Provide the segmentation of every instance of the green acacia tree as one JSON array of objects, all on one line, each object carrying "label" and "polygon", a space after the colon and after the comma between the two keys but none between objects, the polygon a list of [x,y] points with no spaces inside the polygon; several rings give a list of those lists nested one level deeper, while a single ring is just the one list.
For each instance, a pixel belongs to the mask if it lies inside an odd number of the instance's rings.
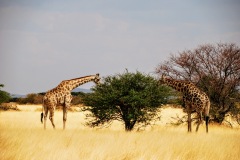
[{"label": "green acacia tree", "polygon": [[92,113],[88,115],[92,118],[87,124],[92,127],[98,126],[110,123],[114,120],[122,121],[125,125],[125,131],[131,131],[134,127],[134,125],[138,123],[142,123],[147,125],[150,121],[156,114],[156,110],[162,104],[166,103],[168,97],[170,93],[170,89],[168,87],[160,86],[157,80],[152,77],[148,75],[143,74],[139,72],[134,73],[125,72],[125,73],[116,75],[103,78],[103,83],[94,87],[93,90],[94,92],[86,95],[83,99],[85,105],[90,106],[85,109]]}]

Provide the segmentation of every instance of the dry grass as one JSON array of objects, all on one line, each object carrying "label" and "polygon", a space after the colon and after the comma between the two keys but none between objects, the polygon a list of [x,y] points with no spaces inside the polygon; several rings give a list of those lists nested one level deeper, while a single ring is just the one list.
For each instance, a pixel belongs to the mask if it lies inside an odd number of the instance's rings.
[{"label": "dry grass", "polygon": [[96,160],[108,160],[151,159],[164,159],[168,160],[177,159],[203,159],[214,160],[239,159],[240,151],[240,130],[210,125],[208,134],[205,133],[205,129],[202,125],[198,133],[187,133],[187,126],[173,127],[169,127],[157,125],[147,131],[137,132],[135,131],[127,133],[123,131],[123,126],[119,123],[114,123],[109,129],[92,129],[83,125],[84,121],[84,114],[80,112],[69,112],[68,117],[67,128],[64,132],[62,129],[62,112],[56,112],[55,117],[57,129],[53,130],[48,120],[47,123],[47,130],[43,131],[43,126],[40,122],[40,112],[36,112],[32,110],[17,112],[12,111],[0,112],[0,159],[7,160],[22,160],[37,159],[52,160],[56,159],[61,160],[89,159]]}]

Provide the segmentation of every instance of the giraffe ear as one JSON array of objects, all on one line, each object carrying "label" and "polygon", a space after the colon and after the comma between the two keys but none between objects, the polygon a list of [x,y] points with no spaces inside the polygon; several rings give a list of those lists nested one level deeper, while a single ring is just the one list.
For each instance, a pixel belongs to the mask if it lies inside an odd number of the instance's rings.
[{"label": "giraffe ear", "polygon": [[96,76],[99,76],[99,73],[97,73]]}]

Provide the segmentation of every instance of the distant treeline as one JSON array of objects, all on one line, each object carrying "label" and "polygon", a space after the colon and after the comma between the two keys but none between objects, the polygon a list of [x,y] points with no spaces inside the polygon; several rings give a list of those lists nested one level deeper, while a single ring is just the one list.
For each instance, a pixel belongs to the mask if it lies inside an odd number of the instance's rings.
[{"label": "distant treeline", "polygon": [[[16,102],[20,104],[42,104],[43,98],[45,94],[45,92],[41,92],[43,93],[35,93],[27,94],[26,97],[14,98],[9,99],[9,102]],[[72,100],[72,105],[82,104],[82,97],[86,95],[84,94],[88,94],[87,93],[79,92],[72,92],[73,99]]]}]

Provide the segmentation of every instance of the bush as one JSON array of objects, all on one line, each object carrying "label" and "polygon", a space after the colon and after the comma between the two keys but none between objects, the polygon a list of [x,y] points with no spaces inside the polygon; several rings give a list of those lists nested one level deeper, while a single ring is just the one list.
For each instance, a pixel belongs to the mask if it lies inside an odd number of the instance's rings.
[{"label": "bush", "polygon": [[21,104],[29,104],[27,103],[32,104],[42,104],[43,96],[42,94],[38,94],[33,93],[29,94],[25,97],[27,98],[18,98],[17,102]]},{"label": "bush", "polygon": [[148,75],[143,74],[139,72],[133,73],[127,72],[123,74],[118,74],[113,76],[109,76],[103,79],[103,83],[94,87],[93,90],[94,92],[87,95],[83,98],[85,105],[91,106],[85,109],[93,114],[87,115],[89,116],[95,118],[86,124],[92,127],[110,123],[114,120],[124,121],[126,131],[131,131],[136,123],[144,123],[146,126],[156,114],[157,109],[163,104],[167,102],[167,98],[169,95],[169,88],[164,86],[160,86],[157,80],[152,77]]},{"label": "bush", "polygon": [[85,95],[85,93],[81,92],[73,92],[71,93],[73,97],[73,98],[71,102],[72,105],[76,105],[84,103],[83,102],[83,100],[82,100]]},{"label": "bush", "polygon": [[[4,102],[8,102],[11,98],[10,94],[7,92],[0,90],[0,104]],[[2,84],[0,84],[0,89],[3,87],[5,86]]]}]

